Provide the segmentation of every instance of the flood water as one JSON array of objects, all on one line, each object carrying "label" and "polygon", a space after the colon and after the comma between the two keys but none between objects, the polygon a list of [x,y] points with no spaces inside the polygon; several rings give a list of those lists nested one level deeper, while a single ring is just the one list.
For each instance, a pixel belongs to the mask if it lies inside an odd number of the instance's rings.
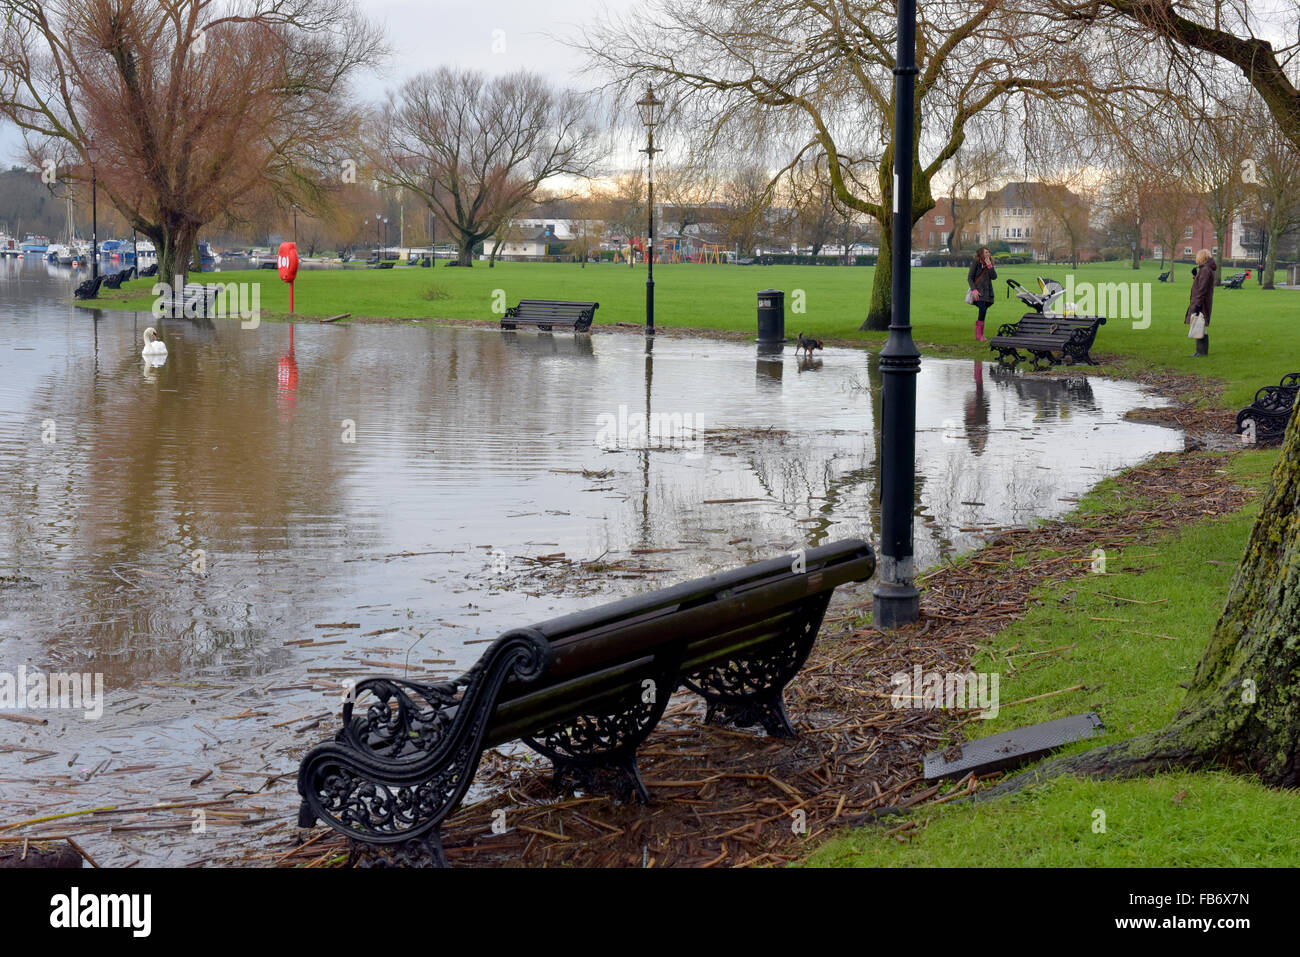
[{"label": "flood water", "polygon": [[[851,536],[876,540],[879,363],[864,351],[828,348],[812,362],[757,356],[753,344],[664,338],[649,348],[640,336],[509,333],[480,328],[263,324],[246,330],[236,321],[160,323],[149,315],[71,308],[71,272],[31,261],[0,262],[0,670],[101,671],[110,705],[91,738],[60,719],[37,731],[0,722],[0,741],[56,750],[74,770],[110,752],[116,762],[203,766],[200,722],[240,711],[235,698],[126,704],[166,687],[280,690],[255,720],[220,725],[223,752],[237,763],[247,741],[271,742],[250,765],[292,770],[291,747],[324,737],[326,726],[285,744],[271,728],[289,718],[338,707],[327,691],[344,678],[404,662],[416,673],[454,673],[473,662],[485,641],[512,627],[797,548]],[[1174,430],[1122,421],[1127,410],[1162,403],[1136,386],[1081,374],[1068,380],[999,373],[991,364],[926,359],[918,383],[917,566],[978,546],[980,531],[1060,514],[1101,478],[1183,442]],[[23,752],[0,753],[0,802],[34,779]],[[141,360],[142,332],[159,325],[169,355],[160,366]],[[668,435],[646,439],[638,426],[644,414],[663,417]]]}]

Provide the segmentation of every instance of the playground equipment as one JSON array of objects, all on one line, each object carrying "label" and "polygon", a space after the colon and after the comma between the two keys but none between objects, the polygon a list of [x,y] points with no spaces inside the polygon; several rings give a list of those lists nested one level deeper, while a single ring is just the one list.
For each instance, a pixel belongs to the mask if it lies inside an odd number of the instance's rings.
[{"label": "playground equipment", "polygon": [[723,264],[726,260],[726,248],[723,244],[703,243],[697,257],[692,258],[692,262],[711,264]]}]

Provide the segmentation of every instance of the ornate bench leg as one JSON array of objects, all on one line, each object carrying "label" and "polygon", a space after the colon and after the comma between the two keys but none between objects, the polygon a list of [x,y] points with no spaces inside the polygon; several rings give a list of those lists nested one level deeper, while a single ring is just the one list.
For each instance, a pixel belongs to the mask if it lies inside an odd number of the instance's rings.
[{"label": "ornate bench leg", "polygon": [[448,866],[439,835],[435,832],[425,837],[413,839],[401,844],[381,845],[370,844],[350,838],[347,866],[362,868],[444,868]]},{"label": "ornate bench leg", "polygon": [[768,644],[762,651],[751,656],[738,657],[720,665],[712,666],[687,677],[683,683],[707,701],[706,723],[725,723],[740,727],[760,726],[772,737],[794,737],[796,733],[788,718],[783,701],[784,689],[796,675],[806,659],[815,641],[831,596],[829,592],[808,599],[788,628],[782,640]]},{"label": "ornate bench leg", "polygon": [[555,725],[536,735],[522,738],[529,747],[551,760],[554,766],[553,783],[557,790],[578,789],[609,794],[617,800],[626,801],[635,797],[640,803],[648,803],[649,797],[636,764],[636,750],[657,725],[676,686],[670,670],[641,683],[635,695],[616,705],[614,710],[601,714],[585,714]]},{"label": "ornate bench leg", "polygon": [[626,803],[634,799],[641,804],[649,804],[650,797],[639,772],[634,755],[618,760],[612,760],[590,763],[553,758],[554,770],[551,784],[558,793],[580,790],[584,792],[608,794],[620,803]]}]

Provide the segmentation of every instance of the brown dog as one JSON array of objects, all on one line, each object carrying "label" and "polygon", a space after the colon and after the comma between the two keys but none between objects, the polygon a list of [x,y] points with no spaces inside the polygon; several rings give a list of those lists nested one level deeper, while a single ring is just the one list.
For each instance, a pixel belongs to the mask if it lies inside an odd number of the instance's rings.
[{"label": "brown dog", "polygon": [[800,332],[798,335],[796,350],[796,357],[802,349],[805,351],[810,358],[814,349],[820,350],[824,348],[822,341],[810,337],[806,337]]}]

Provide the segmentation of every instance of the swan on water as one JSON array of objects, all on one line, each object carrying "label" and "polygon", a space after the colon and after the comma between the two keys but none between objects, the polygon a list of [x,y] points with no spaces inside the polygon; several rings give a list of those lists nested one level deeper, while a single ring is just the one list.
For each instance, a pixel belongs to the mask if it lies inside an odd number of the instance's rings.
[{"label": "swan on water", "polygon": [[159,337],[154,328],[151,327],[144,330],[143,336],[144,340],[144,347],[142,351],[142,356],[146,357],[155,356],[167,356],[167,349],[165,345]]}]

